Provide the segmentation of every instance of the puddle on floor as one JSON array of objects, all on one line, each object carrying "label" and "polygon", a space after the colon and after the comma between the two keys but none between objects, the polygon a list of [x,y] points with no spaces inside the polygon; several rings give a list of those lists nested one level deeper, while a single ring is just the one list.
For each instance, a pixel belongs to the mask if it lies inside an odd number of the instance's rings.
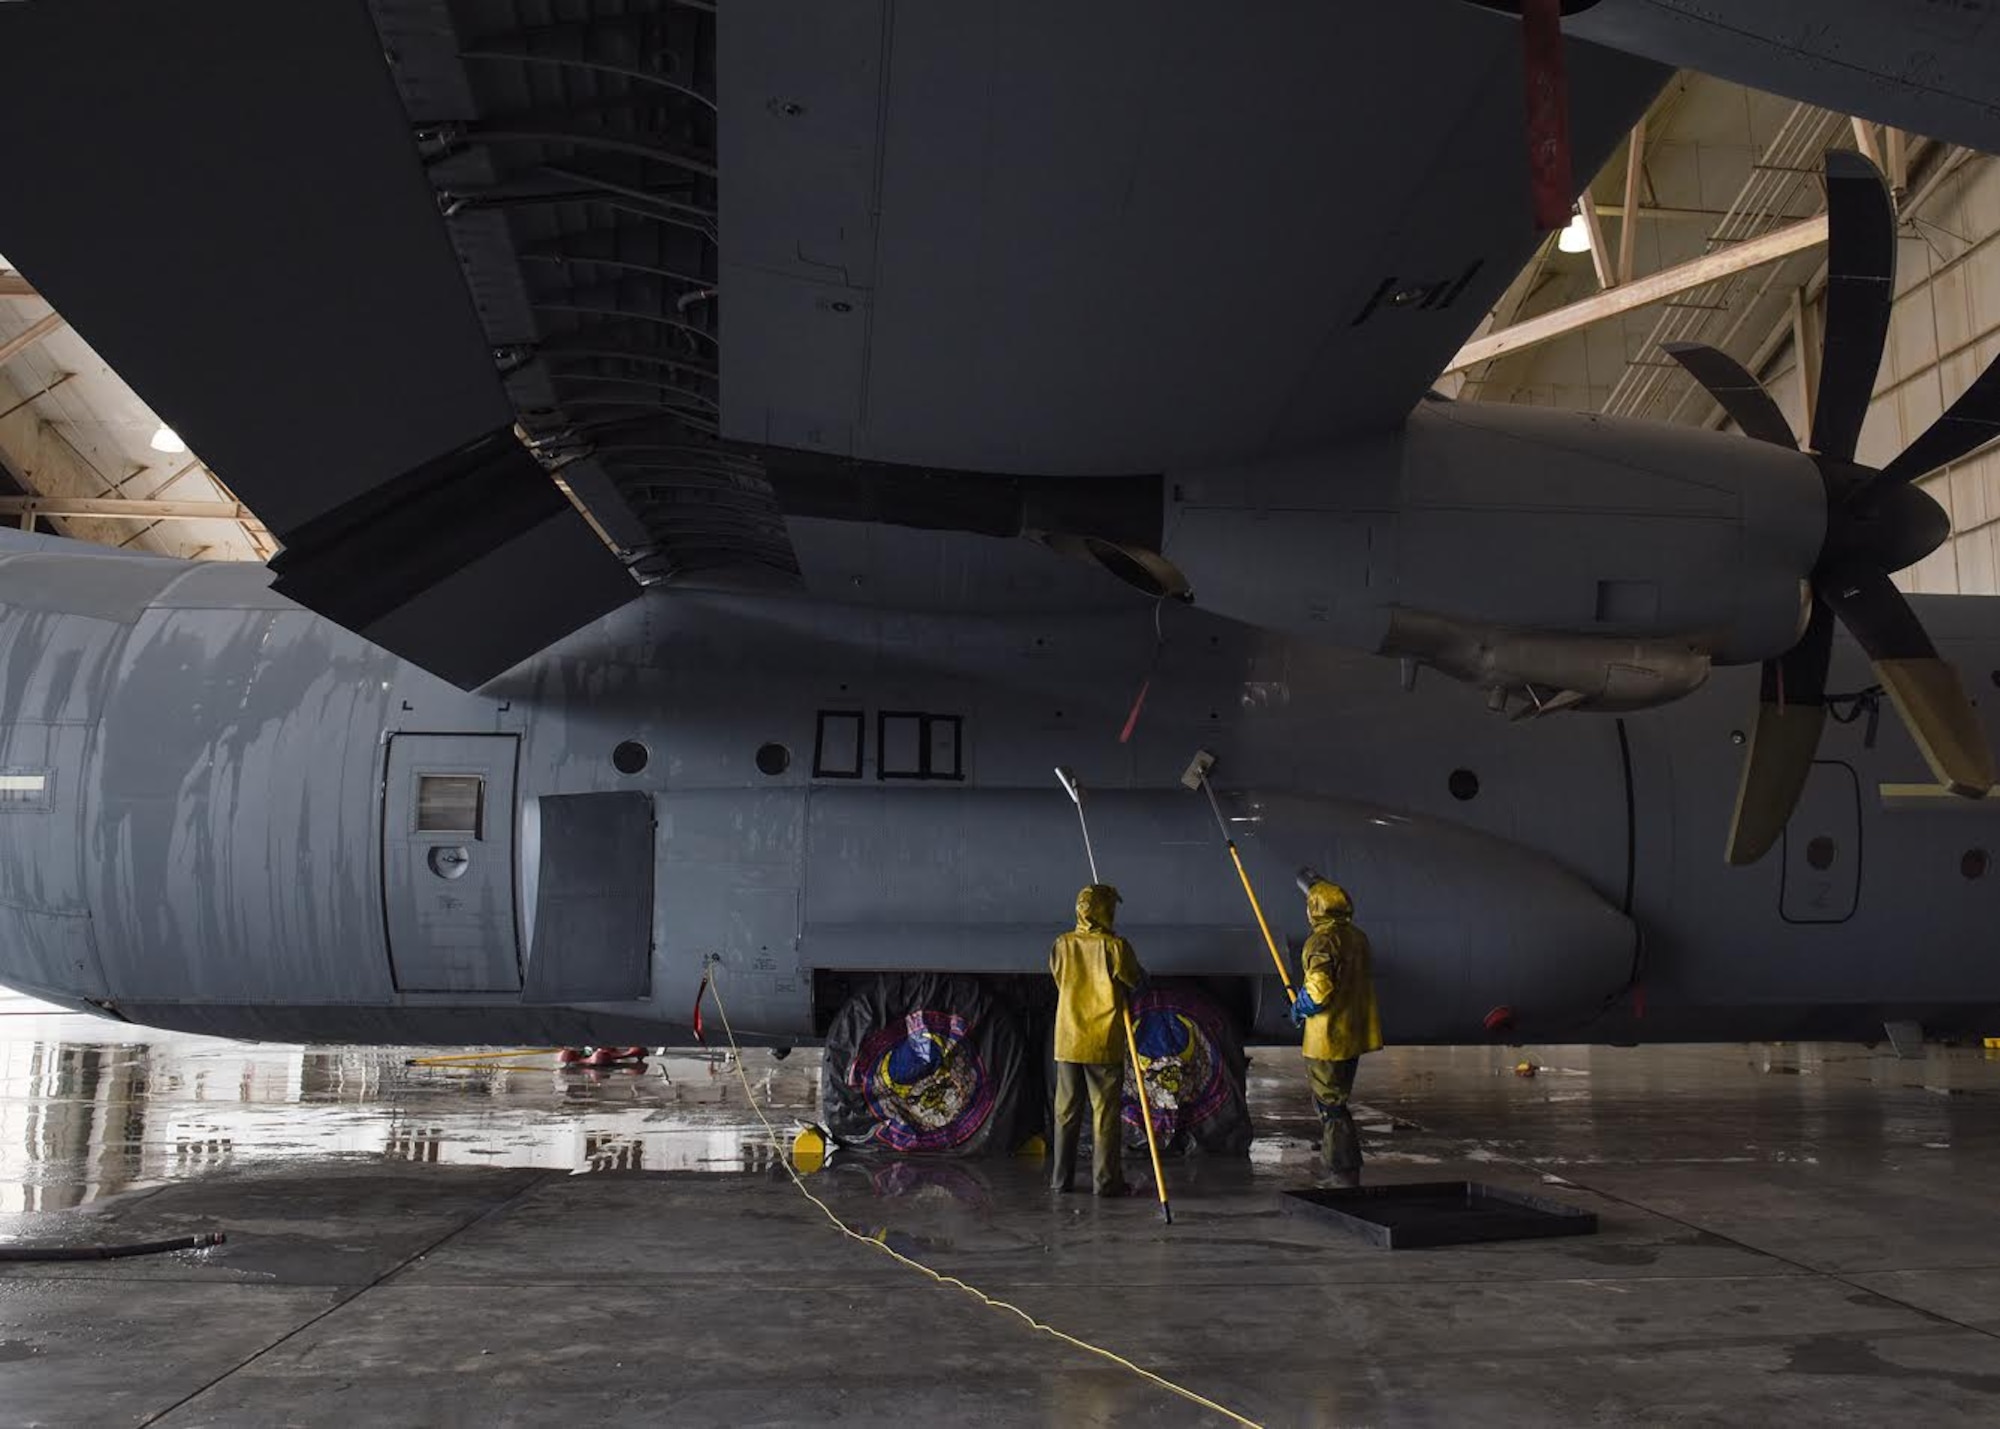
[{"label": "puddle on floor", "polygon": [[[482,1064],[409,1065],[441,1049],[328,1047],[243,1043],[154,1032],[79,1015],[12,1012],[0,1021],[0,1213],[64,1209],[157,1183],[250,1165],[335,1158],[592,1171],[615,1170],[739,1171],[774,1165],[779,1150],[750,1107],[728,1052],[676,1052],[631,1068],[558,1068],[554,1053]],[[803,1048],[782,1061],[762,1049],[744,1053],[749,1081],[781,1139],[816,1112],[819,1056]]]},{"label": "puddle on floor", "polygon": [[[342,1160],[554,1169],[581,1174],[613,1170],[742,1172],[776,1167],[798,1124],[817,1118],[820,1053],[748,1051],[743,1064],[776,1137],[758,1120],[726,1051],[676,1051],[635,1068],[558,1068],[554,1052],[487,1062],[410,1065],[447,1049],[255,1044],[166,1033],[45,1009],[0,991],[0,1214],[67,1209],[183,1178]],[[1811,1044],[1725,1044],[1637,1049],[1561,1048],[1554,1078],[1519,1079],[1511,1070],[1532,1048],[1392,1048],[1365,1064],[1354,1109],[1369,1157],[1388,1175],[1420,1175],[1433,1166],[1747,1166],[1814,1171],[1825,1157],[1899,1170],[1911,1157],[1946,1170],[1991,1139],[1991,1109],[2000,1099],[2000,1067],[1977,1050],[1926,1049],[1922,1082],[1977,1093],[1950,1097],[1907,1088],[1913,1067],[1885,1052]],[[1248,1089],[1258,1131],[1248,1161],[1258,1174],[1310,1174],[1321,1138],[1295,1048],[1253,1049]],[[976,1165],[840,1158],[839,1168],[865,1171],[876,1194],[979,1203],[985,1191]],[[1771,1077],[1766,1066],[1800,1066],[1814,1075]]]}]

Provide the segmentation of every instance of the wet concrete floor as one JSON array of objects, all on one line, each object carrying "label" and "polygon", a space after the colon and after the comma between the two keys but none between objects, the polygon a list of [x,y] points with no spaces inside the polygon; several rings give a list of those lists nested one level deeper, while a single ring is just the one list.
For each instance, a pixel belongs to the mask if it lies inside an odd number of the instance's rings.
[{"label": "wet concrete floor", "polygon": [[[412,1050],[257,1046],[178,1037],[33,1010],[0,994],[0,1243],[108,1243],[223,1229],[221,1249],[115,1262],[0,1266],[0,1425],[542,1425],[615,1415],[634,1423],[812,1424],[830,1420],[1078,1425],[1229,1422],[842,1236],[790,1182],[725,1058],[675,1055],[638,1072],[557,1072],[548,1056],[489,1066],[407,1067]],[[847,1222],[1060,1328],[1268,1424],[1996,1422],[2000,1405],[2000,1061],[1940,1048],[1913,1062],[1855,1046],[1533,1048],[1539,1075],[1517,1078],[1512,1049],[1396,1049],[1367,1059],[1358,1085],[1373,1181],[1478,1178],[1597,1211],[1597,1237],[1388,1253],[1279,1210],[1281,1193],[1309,1176],[1308,1102],[1294,1053],[1259,1051],[1251,1091],[1261,1133],[1249,1162],[1169,1165],[1176,1224],[1163,1227],[1153,1204],[1050,1196],[1033,1162],[836,1162],[807,1183]],[[803,1050],[782,1063],[752,1052],[745,1071],[782,1133],[812,1112],[817,1060]]]}]

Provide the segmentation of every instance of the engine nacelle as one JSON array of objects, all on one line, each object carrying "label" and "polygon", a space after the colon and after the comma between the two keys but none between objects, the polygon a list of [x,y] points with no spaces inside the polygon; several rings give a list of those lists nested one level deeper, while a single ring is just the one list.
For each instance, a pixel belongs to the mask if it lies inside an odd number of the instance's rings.
[{"label": "engine nacelle", "polygon": [[1533,705],[1567,691],[1564,707],[1618,709],[1664,702],[1700,686],[1710,664],[1752,663],[1795,644],[1808,614],[1806,578],[1818,555],[1826,526],[1825,489],[1813,461],[1797,452],[1727,434],[1544,409],[1436,401],[1423,402],[1402,429],[1313,456],[1176,478],[1168,485],[1165,554],[1186,577],[1198,605],[1252,624],[1428,664],[1490,691],[1514,692]]},{"label": "engine nacelle", "polygon": [[1427,665],[1486,692],[1492,708],[1521,718],[1564,710],[1627,711],[1667,703],[1691,693],[1706,681],[1712,664],[1709,654],[1683,642],[1506,630],[1413,611],[1397,610],[1391,613],[1390,632],[1382,653]]}]

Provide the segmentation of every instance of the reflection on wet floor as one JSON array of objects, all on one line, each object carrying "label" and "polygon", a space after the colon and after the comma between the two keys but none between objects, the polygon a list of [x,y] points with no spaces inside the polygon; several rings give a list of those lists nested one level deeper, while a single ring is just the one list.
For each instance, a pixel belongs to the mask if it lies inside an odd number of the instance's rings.
[{"label": "reflection on wet floor", "polygon": [[[541,1168],[580,1173],[617,1170],[736,1171],[773,1168],[784,1153],[752,1111],[727,1050],[677,1051],[629,1068],[558,1067],[554,1053],[482,1063],[411,1064],[439,1048],[295,1047],[180,1036],[47,1009],[0,991],[0,1214],[60,1210],[177,1179],[339,1160]],[[1372,1168],[1408,1179],[1432,1165],[1507,1162],[1553,1174],[1601,1164],[1820,1164],[1821,1159],[1894,1166],[1900,1156],[1991,1149],[2000,1067],[1993,1054],[1935,1047],[1914,1061],[1854,1045],[1736,1045],[1703,1047],[1395,1048],[1366,1061],[1356,1103]],[[1258,1131],[1249,1160],[1260,1173],[1306,1171],[1317,1135],[1295,1050],[1255,1049],[1248,1091]],[[744,1053],[750,1084],[782,1139],[817,1114],[819,1053],[802,1048],[783,1060],[762,1049]],[[976,1203],[984,1195],[975,1168],[950,1161],[835,1162],[839,1172],[872,1177],[881,1196],[932,1195]],[[1700,1105],[1698,1137],[1678,1121]]]},{"label": "reflection on wet floor", "polygon": [[[0,1214],[68,1208],[155,1183],[244,1167],[352,1159],[574,1170],[743,1170],[772,1165],[779,1151],[750,1110],[727,1052],[676,1052],[635,1067],[558,1069],[554,1055],[486,1064],[408,1065],[432,1049],[284,1046],[178,1036],[67,1014],[9,1015],[0,1003]],[[782,1135],[816,1108],[818,1058],[802,1051],[782,1062],[754,1049],[745,1055],[751,1086]]]},{"label": "reflection on wet floor", "polygon": [[[840,1238],[773,1168],[794,1122],[814,1115],[818,1056],[752,1053],[744,1067],[779,1133],[766,1132],[723,1056],[679,1053],[636,1071],[557,1071],[553,1059],[412,1067],[412,1049],[259,1047],[31,1011],[0,996],[0,1213],[0,1242],[74,1247],[226,1231],[222,1247],[140,1260],[0,1266],[0,1422],[83,1422],[419,1424],[622,1418],[765,1423],[828,1417],[1068,1424],[1215,1422],[1128,1376]],[[1315,1125],[1296,1047],[1252,1052],[1252,1156],[1170,1161],[1173,1227],[1149,1204],[1049,1195],[1038,1163],[836,1155],[809,1188],[852,1231],[1266,1422],[1550,1424],[1624,1422],[1994,1423],[2000,1368],[2000,1218],[1989,1189],[2000,1174],[2000,1063],[1974,1047],[1899,1060],[1886,1047],[1738,1045],[1395,1048],[1366,1060],[1356,1089],[1371,1182],[1485,1180],[1596,1213],[1597,1236],[1390,1254],[1283,1208],[1310,1171]],[[1293,1356],[1305,1325],[1324,1354]],[[622,1175],[622,1168],[752,1175]]]}]

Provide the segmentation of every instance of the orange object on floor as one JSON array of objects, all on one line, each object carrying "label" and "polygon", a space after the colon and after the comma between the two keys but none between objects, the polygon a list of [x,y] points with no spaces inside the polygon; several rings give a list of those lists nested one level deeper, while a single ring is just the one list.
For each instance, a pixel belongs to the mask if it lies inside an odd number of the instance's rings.
[{"label": "orange object on floor", "polygon": [[646,1047],[629,1047],[598,1047],[591,1052],[587,1060],[590,1066],[602,1066],[643,1061],[649,1053]]}]

